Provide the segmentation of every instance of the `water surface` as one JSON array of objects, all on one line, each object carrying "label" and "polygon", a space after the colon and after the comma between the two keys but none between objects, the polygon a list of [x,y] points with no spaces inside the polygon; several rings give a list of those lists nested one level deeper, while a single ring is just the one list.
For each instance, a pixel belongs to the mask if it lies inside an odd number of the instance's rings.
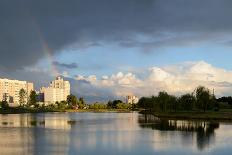
[{"label": "water surface", "polygon": [[162,120],[149,115],[142,115],[134,112],[132,113],[56,113],[34,114],[24,114],[0,115],[0,154],[7,155],[85,155],[92,154],[96,155],[109,154],[116,155],[120,154],[133,155],[156,154],[170,154],[174,155],[181,154],[231,154],[232,150],[232,124],[224,122],[183,121],[177,120]]}]

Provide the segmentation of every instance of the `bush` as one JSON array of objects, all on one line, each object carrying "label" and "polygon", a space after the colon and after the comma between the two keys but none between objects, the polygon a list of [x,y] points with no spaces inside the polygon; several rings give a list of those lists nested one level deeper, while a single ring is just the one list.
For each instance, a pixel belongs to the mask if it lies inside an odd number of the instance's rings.
[{"label": "bush", "polygon": [[67,102],[66,101],[62,101],[60,102],[56,102],[57,108],[60,109],[66,109],[67,107]]},{"label": "bush", "polygon": [[119,103],[116,105],[117,109],[128,109],[132,107],[132,105],[123,103]]},{"label": "bush", "polygon": [[102,103],[95,103],[93,104],[92,104],[88,107],[91,109],[107,109],[107,105]]},{"label": "bush", "polygon": [[9,106],[8,102],[6,101],[2,101],[1,103],[1,107],[4,109],[8,108]]}]

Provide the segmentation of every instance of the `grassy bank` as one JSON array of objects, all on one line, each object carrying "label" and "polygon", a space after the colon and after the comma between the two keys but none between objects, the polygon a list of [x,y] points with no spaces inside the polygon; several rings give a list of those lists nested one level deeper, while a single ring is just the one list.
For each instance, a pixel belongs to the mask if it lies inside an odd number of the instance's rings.
[{"label": "grassy bank", "polygon": [[68,109],[64,111],[67,112],[100,112],[98,113],[103,112],[130,112],[133,110],[129,109],[80,109],[76,110],[72,109]]},{"label": "grassy bank", "polygon": [[55,112],[129,112],[133,110],[129,109],[80,109],[76,110],[72,109],[59,109],[43,108],[33,108],[17,107],[10,107],[6,109],[0,109],[0,114],[13,114],[30,113],[38,113]]},{"label": "grassy bank", "polygon": [[188,111],[182,112],[184,111],[172,112],[157,112],[143,111],[140,113],[144,113],[151,114],[157,117],[161,118],[178,119],[186,120],[187,119],[192,119],[209,120],[225,120],[232,121],[232,109],[222,109],[222,110],[215,112],[217,111],[208,111],[204,112],[194,111]]},{"label": "grassy bank", "polygon": [[1,107],[0,112],[0,114],[14,114],[29,113],[38,113],[53,112],[62,112],[65,110],[57,110],[45,108],[33,108],[17,107],[10,107],[6,109],[2,109]]}]

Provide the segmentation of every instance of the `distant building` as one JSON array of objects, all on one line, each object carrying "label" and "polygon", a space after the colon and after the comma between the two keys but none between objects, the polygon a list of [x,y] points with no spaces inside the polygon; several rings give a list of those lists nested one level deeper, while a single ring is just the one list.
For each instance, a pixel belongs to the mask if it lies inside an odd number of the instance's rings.
[{"label": "distant building", "polygon": [[45,104],[52,104],[56,102],[64,101],[66,100],[68,95],[70,95],[70,85],[69,81],[64,81],[63,78],[59,77],[57,77],[56,80],[55,80],[51,82],[49,87],[42,87],[40,90],[39,96],[40,102],[45,102]]},{"label": "distant building", "polygon": [[14,103],[15,106],[19,105],[19,93],[21,89],[23,89],[25,90],[27,95],[25,99],[26,103],[28,101],[30,93],[34,88],[33,83],[32,83],[25,81],[14,80],[6,79],[0,79],[0,101],[6,100],[7,101],[11,104]]},{"label": "distant building", "polygon": [[[55,80],[50,83],[50,87],[53,88],[62,89],[63,93],[61,91],[60,93],[64,94],[63,95],[63,97],[66,101],[67,96],[70,95],[70,85],[69,81],[64,81],[64,80],[63,78],[58,76],[56,79],[57,80]],[[58,92],[59,93],[59,89]]]},{"label": "distant building", "polygon": [[129,104],[137,104],[139,100],[140,99],[136,96],[132,95],[128,95],[127,97],[126,95],[126,103]]}]

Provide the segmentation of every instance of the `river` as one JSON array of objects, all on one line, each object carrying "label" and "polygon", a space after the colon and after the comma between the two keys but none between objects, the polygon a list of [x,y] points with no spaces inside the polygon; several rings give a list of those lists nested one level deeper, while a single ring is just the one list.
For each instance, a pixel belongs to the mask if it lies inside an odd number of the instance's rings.
[{"label": "river", "polygon": [[149,115],[143,115],[136,112],[130,113],[51,113],[29,114],[22,114],[0,115],[0,154],[3,155],[91,155],[117,155],[121,154],[132,155],[161,154],[170,154],[174,155],[185,154],[231,154],[232,150],[232,124],[227,122],[207,122],[200,121],[162,120]]}]

